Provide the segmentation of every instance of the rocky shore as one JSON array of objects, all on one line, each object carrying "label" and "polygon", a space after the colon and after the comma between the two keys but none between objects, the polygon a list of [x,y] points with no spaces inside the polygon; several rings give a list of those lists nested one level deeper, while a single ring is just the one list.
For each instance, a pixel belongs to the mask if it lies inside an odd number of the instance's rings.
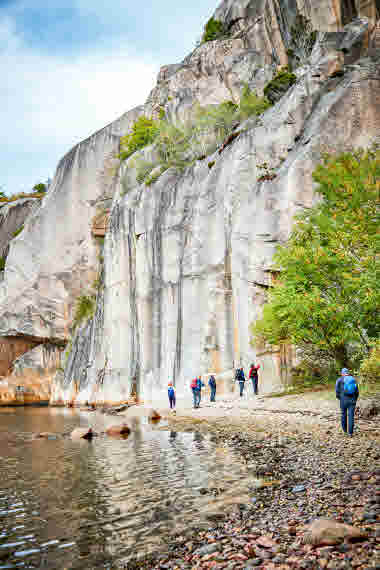
[{"label": "rocky shore", "polygon": [[[289,419],[287,431],[260,429],[257,423],[229,424],[219,418],[212,421],[198,420],[173,415],[168,421],[172,429],[193,429],[212,431],[215,438],[237,450],[245,462],[253,482],[262,477],[261,485],[252,485],[249,501],[223,507],[221,496],[221,511],[209,514],[210,525],[208,529],[196,524],[187,534],[173,535],[168,542],[168,549],[148,558],[137,558],[121,567],[133,570],[137,568],[156,569],[246,569],[250,568],[281,569],[357,568],[361,569],[380,568],[380,450],[376,417],[366,422],[367,431],[358,430],[352,439],[342,434],[336,422],[330,422],[318,431],[300,433]],[[308,529],[314,520],[324,520],[317,531]],[[219,493],[214,489],[203,489],[202,493]]]}]

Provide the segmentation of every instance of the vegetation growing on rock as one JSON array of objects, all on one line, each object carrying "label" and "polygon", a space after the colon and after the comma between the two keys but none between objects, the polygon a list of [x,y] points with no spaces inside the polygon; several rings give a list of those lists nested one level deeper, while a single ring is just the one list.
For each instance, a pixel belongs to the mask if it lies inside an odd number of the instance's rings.
[{"label": "vegetation growing on rock", "polygon": [[274,104],[276,102],[281,98],[292,85],[296,82],[297,78],[295,74],[289,71],[288,66],[279,71],[275,77],[268,83],[264,89],[264,94],[270,102]]},{"label": "vegetation growing on rock", "polygon": [[131,156],[135,152],[152,143],[158,135],[158,123],[152,119],[142,115],[136,121],[133,125],[130,133],[121,138],[120,145],[120,159],[125,160]]},{"label": "vegetation growing on rock", "polygon": [[377,339],[380,331],[378,308],[380,301],[380,292],[378,287],[379,263],[376,253],[378,246],[378,205],[380,170],[380,150],[376,149],[323,157],[325,162],[317,167],[313,176],[318,185],[317,191],[323,199],[319,204],[299,215],[288,243],[279,249],[274,260],[281,275],[270,292],[268,304],[264,307],[263,316],[253,327],[254,334],[260,340],[276,345],[284,343],[294,344],[308,351],[318,351],[319,355],[338,366],[346,365],[350,362],[353,367],[369,352],[371,339]]},{"label": "vegetation growing on rock", "polygon": [[202,43],[203,43],[219,39],[224,39],[227,35],[227,30],[222,22],[211,17],[208,21],[205,26],[204,31],[202,38]]},{"label": "vegetation growing on rock", "polygon": [[313,29],[311,20],[299,13],[296,18],[294,23],[290,31],[290,43],[287,51],[291,64],[295,65],[299,65],[305,62],[310,55],[312,51],[317,38],[317,31]]},{"label": "vegetation growing on rock", "polygon": [[[160,177],[162,173],[171,168],[181,171],[192,164],[197,160],[203,159],[215,152],[234,131],[242,121],[252,116],[258,116],[265,112],[271,105],[270,101],[265,97],[260,97],[246,85],[243,89],[239,106],[232,101],[225,101],[220,104],[194,108],[192,118],[184,122],[173,123],[166,120],[155,121],[152,119],[140,121],[138,126],[134,125],[130,134],[122,138],[122,150],[120,154],[121,159],[128,158],[133,152],[153,143],[157,157],[156,161],[147,160],[141,156],[137,157],[132,165],[137,169],[137,183],[144,183],[148,186],[154,183]],[[129,190],[124,189],[124,193]]]},{"label": "vegetation growing on rock", "polygon": [[4,257],[0,257],[0,271],[3,271],[5,268],[6,260],[6,256],[2,256]]},{"label": "vegetation growing on rock", "polygon": [[78,327],[77,326],[94,316],[96,305],[96,300],[94,295],[89,296],[85,295],[81,295],[77,300],[73,322],[73,326],[74,330]]},{"label": "vegetation growing on rock", "polygon": [[24,224],[22,225],[14,232],[13,232],[12,236],[15,237],[16,237],[22,232],[24,228]]},{"label": "vegetation growing on rock", "polygon": [[45,193],[46,192],[40,192],[34,191],[30,193],[27,193],[24,192],[13,194],[9,196],[5,196],[4,194],[0,195],[0,203],[10,203],[20,199],[26,198],[30,199],[31,198],[40,199],[44,197]]},{"label": "vegetation growing on rock", "polygon": [[47,190],[47,185],[44,183],[39,183],[35,185],[34,184],[33,191],[36,193],[45,193]]}]

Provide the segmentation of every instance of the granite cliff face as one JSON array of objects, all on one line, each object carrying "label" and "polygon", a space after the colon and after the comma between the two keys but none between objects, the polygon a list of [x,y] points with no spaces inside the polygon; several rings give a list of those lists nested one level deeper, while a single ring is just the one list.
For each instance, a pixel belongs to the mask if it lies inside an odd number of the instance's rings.
[{"label": "granite cliff face", "polygon": [[[380,84],[378,32],[374,27],[375,2],[366,3],[369,19],[362,17],[363,5],[343,0],[302,3],[303,20],[297,0],[225,0],[213,15],[228,27],[228,38],[203,44],[180,64],[162,67],[156,86],[144,106],[134,110],[72,150],[59,164],[53,184],[40,209],[28,218],[21,238],[11,242],[0,297],[0,333],[4,345],[12,345],[14,359],[15,344],[28,340],[38,347],[52,344],[64,370],[57,373],[52,389],[52,402],[120,402],[136,391],[145,400],[163,397],[168,380],[174,381],[178,394],[186,393],[190,377],[215,373],[220,383],[230,390],[233,368],[239,363],[246,367],[257,357],[262,364],[262,390],[279,389],[289,380],[293,354],[251,346],[249,327],[260,312],[273,277],[270,263],[277,244],[287,240],[296,211],[314,202],[312,171],[323,149],[339,150],[353,146],[368,146],[380,133]],[[237,103],[244,83],[261,92],[281,64],[286,64],[298,49],[297,83],[259,119],[250,119],[239,127],[240,133],[229,146],[179,174],[171,168],[151,187],[137,183],[131,159],[119,168],[116,155],[120,138],[140,114],[155,115],[162,106],[170,118],[186,118],[195,102],[205,105],[231,99]],[[80,295],[90,294],[95,276],[99,273],[95,316],[78,327],[65,353],[59,351],[70,339],[75,302]],[[22,366],[40,370],[43,355]],[[262,180],[264,163],[273,175],[271,180]],[[307,29],[294,33],[298,21],[308,22]],[[302,34],[313,33],[313,42],[302,40]],[[128,172],[127,195],[121,182]],[[46,376],[51,376],[51,364],[45,366]],[[104,246],[96,238],[105,234]]]}]

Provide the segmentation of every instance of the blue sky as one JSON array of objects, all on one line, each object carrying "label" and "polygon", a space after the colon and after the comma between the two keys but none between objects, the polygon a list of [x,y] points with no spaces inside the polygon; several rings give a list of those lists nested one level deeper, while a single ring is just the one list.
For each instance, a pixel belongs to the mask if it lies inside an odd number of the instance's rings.
[{"label": "blue sky", "polygon": [[58,160],[75,144],[133,107],[144,102],[155,81],[160,65],[178,62],[191,51],[202,32],[202,27],[217,6],[219,0],[147,0],[143,3],[127,0],[8,0],[0,0],[0,67],[2,71],[2,80],[0,84],[0,114],[2,135],[0,139],[0,186],[8,193],[29,190],[37,182],[53,176]]}]

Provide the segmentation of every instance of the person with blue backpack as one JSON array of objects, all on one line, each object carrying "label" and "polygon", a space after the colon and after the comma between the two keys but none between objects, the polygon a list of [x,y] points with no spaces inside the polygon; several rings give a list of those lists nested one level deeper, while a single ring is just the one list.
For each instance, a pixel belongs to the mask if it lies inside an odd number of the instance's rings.
[{"label": "person with blue backpack", "polygon": [[170,407],[170,409],[174,409],[176,404],[176,400],[175,391],[172,383],[169,383],[168,386],[168,395]]},{"label": "person with blue backpack", "polygon": [[359,396],[359,391],[357,383],[354,377],[351,376],[347,368],[342,368],[341,374],[336,383],[336,397],[340,400],[341,414],[341,425],[344,433],[347,433],[347,415],[348,417],[348,435],[352,437],[354,429],[354,419],[356,403]]},{"label": "person with blue backpack", "polygon": [[193,406],[194,408],[198,408],[200,407],[201,397],[201,390],[204,385],[202,381],[200,376],[193,379],[190,386],[193,394]]},{"label": "person with blue backpack", "polygon": [[240,393],[240,397],[244,396],[243,395],[245,383],[245,377],[243,368],[239,368],[236,370],[235,377],[235,382],[239,382]]}]

